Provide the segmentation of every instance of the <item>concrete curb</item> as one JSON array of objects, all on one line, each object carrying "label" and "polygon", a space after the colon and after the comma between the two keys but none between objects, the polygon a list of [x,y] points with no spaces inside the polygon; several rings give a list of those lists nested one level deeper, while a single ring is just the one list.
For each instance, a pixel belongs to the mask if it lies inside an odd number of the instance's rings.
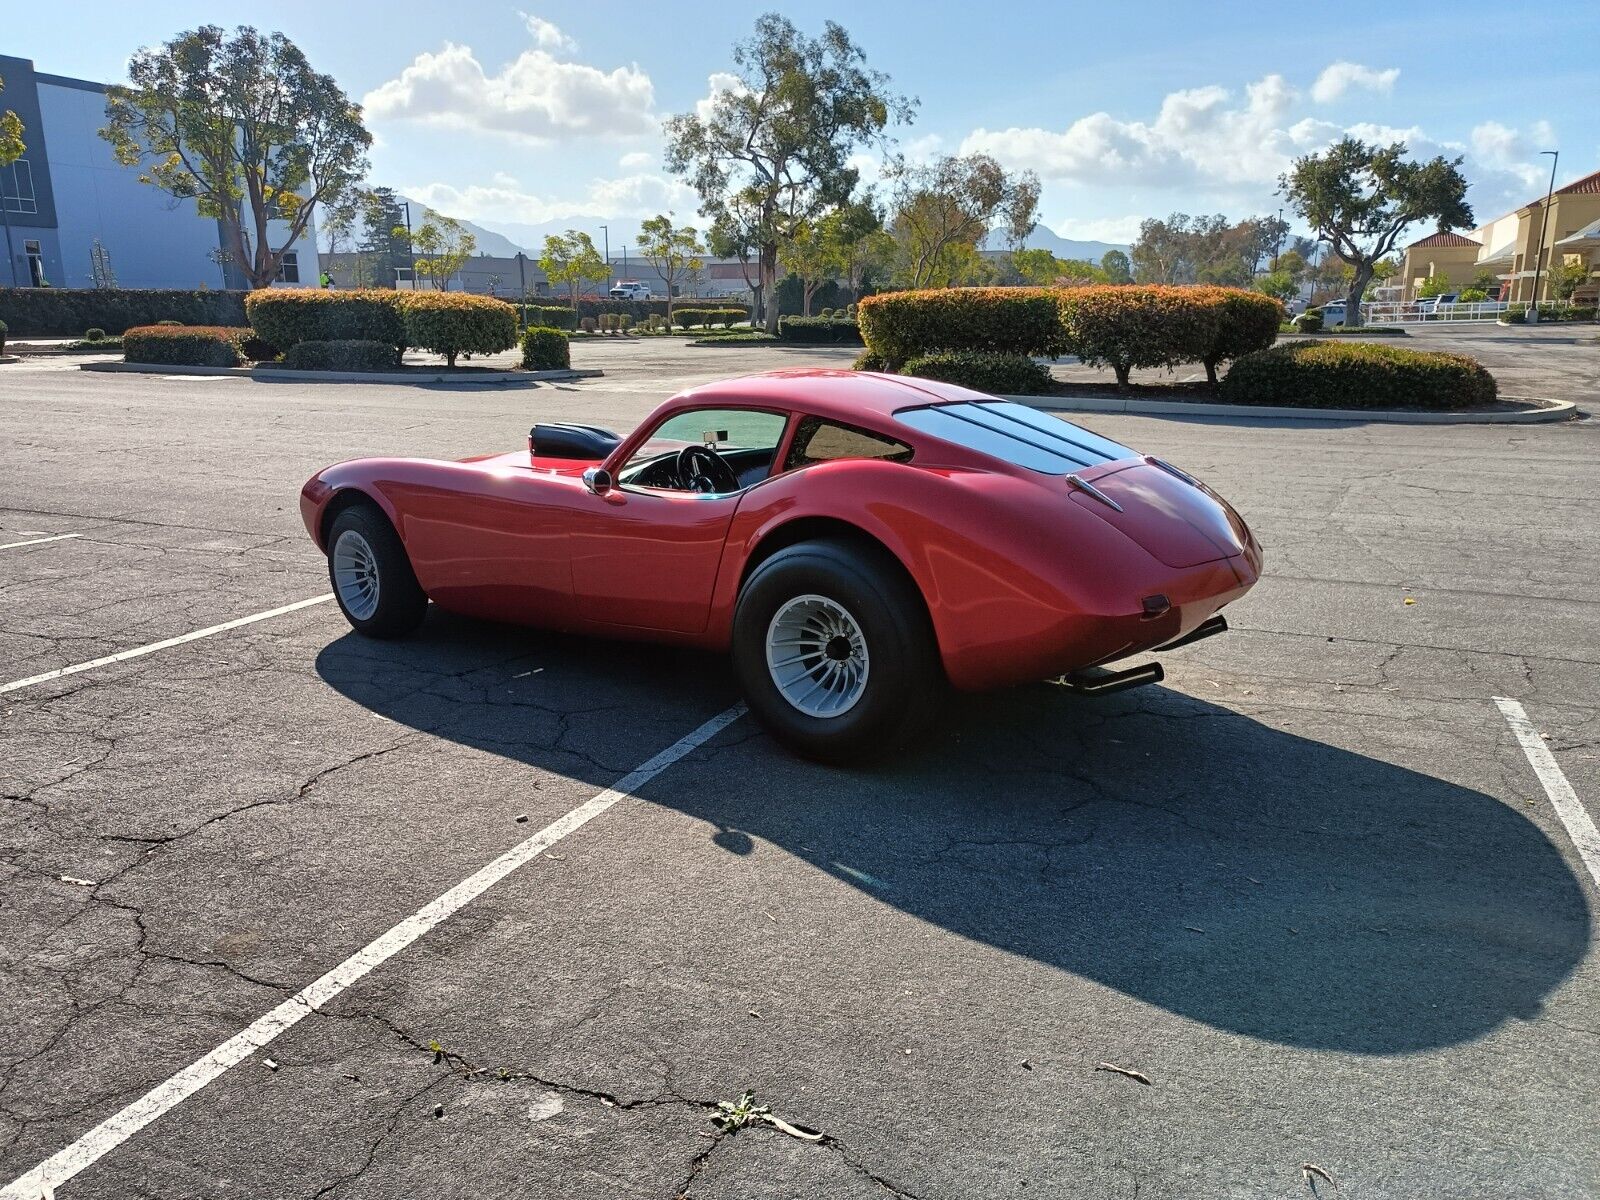
[{"label": "concrete curb", "polygon": [[1151,401],[1117,397],[1009,396],[1000,398],[1043,410],[1169,417],[1208,418],[1214,417],[1437,425],[1468,424],[1543,424],[1573,419],[1579,414],[1575,403],[1542,398],[1506,397],[1502,399],[1541,404],[1541,409],[1523,412],[1405,412],[1389,410],[1321,409],[1186,402]]},{"label": "concrete curb", "polygon": [[349,383],[428,384],[471,384],[490,387],[527,386],[542,382],[570,381],[604,375],[600,369],[578,369],[499,373],[491,375],[445,369],[401,372],[349,372],[296,370],[269,367],[231,368],[114,362],[79,363],[79,370],[119,373],[229,377],[277,381]]}]

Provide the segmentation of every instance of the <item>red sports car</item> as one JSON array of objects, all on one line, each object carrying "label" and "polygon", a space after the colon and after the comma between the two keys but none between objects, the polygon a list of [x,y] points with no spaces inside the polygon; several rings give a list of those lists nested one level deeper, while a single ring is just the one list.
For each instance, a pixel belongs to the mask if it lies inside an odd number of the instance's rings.
[{"label": "red sports car", "polygon": [[1159,664],[1108,672],[1101,665],[1225,630],[1218,610],[1253,586],[1263,561],[1258,543],[1229,503],[1184,471],[1040,411],[948,384],[871,373],[809,369],[777,371],[696,388],[667,401],[627,438],[580,424],[536,424],[526,450],[459,461],[371,457],[319,471],[301,490],[304,522],[326,557],[336,599],[355,630],[379,638],[407,634],[422,622],[428,600],[453,613],[550,628],[729,650],[752,712],[781,740],[803,754],[837,761],[861,757],[900,743],[925,719],[944,685],[974,691],[1058,676],[1087,693],[1160,680]]}]

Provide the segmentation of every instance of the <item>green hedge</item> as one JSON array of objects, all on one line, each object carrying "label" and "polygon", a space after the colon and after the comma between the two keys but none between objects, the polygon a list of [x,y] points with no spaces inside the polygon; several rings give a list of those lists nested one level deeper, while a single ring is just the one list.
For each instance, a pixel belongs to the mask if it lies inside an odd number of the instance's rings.
[{"label": "green hedge", "polygon": [[1321,408],[1375,408],[1416,407],[1432,409],[1459,409],[1491,403],[1497,396],[1495,380],[1475,359],[1464,355],[1424,351],[1373,343],[1294,341],[1239,358],[1222,381],[1222,397],[1226,403]]},{"label": "green hedge", "polygon": [[386,343],[399,349],[406,345],[407,337],[400,310],[402,299],[412,293],[381,289],[323,290],[301,289],[269,289],[251,293],[244,302],[249,321],[261,339],[285,351],[299,343],[360,340]]},{"label": "green hedge", "polygon": [[1201,292],[1200,302],[1213,309],[1214,327],[1198,359],[1206,368],[1208,380],[1214,387],[1218,382],[1217,369],[1222,363],[1235,360],[1246,354],[1267,349],[1273,345],[1286,314],[1281,301],[1263,294],[1238,288],[1204,287],[1196,290]]},{"label": "green hedge", "polygon": [[[1215,294],[1225,289],[1163,285],[1123,286],[1102,285],[1064,289],[1060,294],[1061,320],[1070,349],[1087,365],[1112,368],[1120,388],[1128,386],[1130,369],[1164,367],[1203,361],[1219,342],[1223,308]],[[1277,320],[1273,323],[1272,336],[1276,337]]]},{"label": "green hedge", "polygon": [[901,366],[900,374],[957,384],[980,392],[998,395],[1027,395],[1046,394],[1051,390],[1052,378],[1047,368],[1026,355],[976,351],[943,351],[910,359]]},{"label": "green hedge", "polygon": [[570,367],[570,343],[567,333],[559,329],[547,327],[529,326],[521,335],[522,368],[526,370],[542,370],[565,369]]},{"label": "green hedge", "polygon": [[370,371],[396,371],[400,365],[400,352],[392,342],[356,339],[302,340],[291,346],[282,356],[282,365],[290,369],[365,372]]},{"label": "green hedge", "polygon": [[1066,349],[1058,292],[1054,289],[986,287],[897,292],[867,297],[859,303],[857,317],[864,345],[888,364],[897,365],[915,357],[945,350],[974,350],[1020,355],[1056,356]]},{"label": "green hedge", "polygon": [[1312,333],[1321,331],[1323,327],[1323,315],[1320,309],[1305,312],[1295,317],[1291,323],[1296,331],[1303,333]]},{"label": "green hedge", "polygon": [[443,355],[452,368],[459,354],[493,354],[516,346],[518,338],[516,309],[511,304],[494,298],[451,292],[401,292],[400,310],[404,320],[405,344]]},{"label": "green hedge", "polygon": [[782,316],[779,321],[778,334],[780,339],[786,342],[810,344],[842,344],[859,345],[863,344],[858,321],[844,317],[808,317]]},{"label": "green hedge", "polygon": [[132,327],[153,324],[163,319],[174,319],[191,326],[245,326],[244,292],[199,290],[16,288],[0,287],[0,320],[7,322],[14,337],[75,335],[95,326],[117,335]]},{"label": "green hedge", "polygon": [[539,327],[570,331],[577,328],[578,313],[570,307],[562,306],[543,306],[525,305],[522,310],[523,325],[528,328]]},{"label": "green hedge", "polygon": [[131,363],[189,366],[240,367],[245,362],[244,345],[252,336],[251,328],[238,326],[181,326],[153,325],[130,328],[121,336],[125,361]]}]

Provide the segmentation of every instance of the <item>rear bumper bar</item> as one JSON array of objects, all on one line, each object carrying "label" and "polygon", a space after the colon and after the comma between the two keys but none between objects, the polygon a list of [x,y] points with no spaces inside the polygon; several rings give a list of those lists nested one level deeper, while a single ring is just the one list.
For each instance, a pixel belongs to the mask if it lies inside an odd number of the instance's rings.
[{"label": "rear bumper bar", "polygon": [[1155,652],[1162,652],[1182,647],[1227,631],[1229,627],[1225,617],[1219,613],[1210,617],[1188,633],[1172,641],[1153,648]]}]

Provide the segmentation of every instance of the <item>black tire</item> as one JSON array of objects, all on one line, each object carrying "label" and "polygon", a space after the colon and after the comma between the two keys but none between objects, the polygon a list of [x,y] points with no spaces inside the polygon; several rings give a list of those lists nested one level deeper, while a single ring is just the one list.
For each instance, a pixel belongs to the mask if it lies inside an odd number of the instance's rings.
[{"label": "black tire", "polygon": [[[935,715],[945,684],[934,634],[920,593],[886,552],[839,539],[802,542],[779,551],[753,570],[740,592],[731,636],[734,666],[752,713],[777,740],[803,756],[831,763],[852,763],[881,757],[905,745]],[[863,692],[848,710],[833,716],[810,716],[785,697],[767,663],[768,630],[782,608],[803,596],[817,596],[843,607],[854,620],[865,644],[869,663]]]},{"label": "black tire", "polygon": [[[337,602],[352,627],[365,636],[383,639],[397,638],[413,632],[425,618],[428,601],[415,576],[403,543],[383,512],[368,502],[350,506],[338,514],[332,523],[327,540],[329,579]],[[353,611],[341,586],[336,566],[342,539],[347,535],[359,539],[369,550],[375,566],[376,602],[370,611]],[[353,541],[352,548],[360,549]]]}]

